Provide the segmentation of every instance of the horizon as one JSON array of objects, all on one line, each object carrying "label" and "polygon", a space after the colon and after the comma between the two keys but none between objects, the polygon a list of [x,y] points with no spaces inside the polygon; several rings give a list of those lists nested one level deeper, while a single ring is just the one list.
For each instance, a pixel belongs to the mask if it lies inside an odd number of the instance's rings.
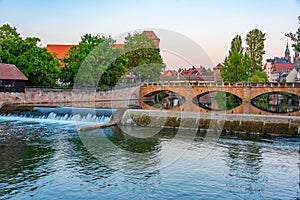
[{"label": "horizon", "polygon": [[[31,0],[27,1],[15,0],[0,0],[0,25],[7,24],[17,28],[22,37],[37,37],[41,39],[41,45],[45,47],[49,44],[76,44],[80,41],[80,37],[86,33],[114,38],[125,33],[140,30],[153,30],[161,40],[161,44],[164,38],[157,33],[155,29],[171,31],[182,35],[189,39],[203,49],[211,61],[203,63],[201,56],[190,53],[192,58],[187,61],[176,55],[167,55],[173,52],[162,52],[162,56],[168,68],[187,67],[192,64],[198,67],[202,65],[206,68],[212,68],[218,64],[223,62],[229,51],[232,38],[238,34],[242,36],[244,47],[246,34],[251,30],[257,28],[266,34],[265,53],[262,65],[269,58],[280,57],[284,56],[285,47],[288,42],[292,57],[294,53],[291,40],[284,36],[285,33],[291,32],[295,33],[299,25],[298,20],[300,0],[276,1],[269,2],[265,1],[240,1],[232,0],[224,2],[210,1],[184,1],[180,0],[174,1],[169,0],[162,2],[156,0],[149,2],[141,2],[136,0],[124,1],[115,0],[110,2],[93,0],[88,3],[82,0],[74,1],[43,1]],[[122,39],[115,42],[122,43]]]}]

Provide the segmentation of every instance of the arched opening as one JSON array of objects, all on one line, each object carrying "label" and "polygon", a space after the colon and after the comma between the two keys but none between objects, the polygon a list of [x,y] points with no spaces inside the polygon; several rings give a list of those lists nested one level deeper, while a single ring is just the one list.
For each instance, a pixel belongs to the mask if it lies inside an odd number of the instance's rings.
[{"label": "arched opening", "polygon": [[143,102],[148,105],[157,108],[164,109],[168,109],[177,107],[181,105],[185,102],[185,98],[181,95],[172,91],[166,90],[160,90],[158,91],[152,92],[148,94],[143,97]]},{"label": "arched opening", "polygon": [[221,111],[230,110],[242,104],[242,99],[235,95],[227,92],[219,91],[211,91],[199,95],[193,98],[193,103],[205,109],[217,111]]},{"label": "arched opening", "polygon": [[254,98],[251,100],[251,104],[259,109],[269,112],[274,113],[288,113],[300,110],[300,96],[293,94],[285,92],[269,92],[271,93],[266,93],[258,96]]}]

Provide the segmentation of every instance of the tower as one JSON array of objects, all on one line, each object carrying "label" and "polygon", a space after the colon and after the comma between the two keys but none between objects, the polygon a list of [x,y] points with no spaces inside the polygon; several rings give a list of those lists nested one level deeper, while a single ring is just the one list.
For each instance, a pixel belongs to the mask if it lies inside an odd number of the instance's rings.
[{"label": "tower", "polygon": [[284,59],[285,59],[290,63],[291,62],[290,51],[288,45],[288,41],[287,43],[285,53]]},{"label": "tower", "polygon": [[144,31],[141,33],[147,36],[151,39],[152,39],[157,48],[159,48],[160,39],[158,38],[156,34],[152,31]]}]

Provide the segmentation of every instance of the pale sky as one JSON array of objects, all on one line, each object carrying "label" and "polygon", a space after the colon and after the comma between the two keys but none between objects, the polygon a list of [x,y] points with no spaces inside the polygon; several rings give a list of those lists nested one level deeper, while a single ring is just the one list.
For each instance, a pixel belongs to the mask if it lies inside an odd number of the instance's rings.
[{"label": "pale sky", "polygon": [[[125,32],[131,32],[138,29],[143,30],[159,29],[172,31],[182,35],[191,40],[206,52],[212,63],[201,61],[203,55],[199,56],[195,51],[189,54],[199,58],[182,63],[181,54],[176,58],[171,58],[168,52],[164,52],[164,60],[169,67],[175,67],[192,64],[198,66],[212,67],[223,62],[228,52],[232,38],[239,33],[245,41],[246,34],[256,27],[266,34],[265,48],[266,54],[263,58],[271,58],[275,56],[283,56],[287,40],[284,34],[290,32],[295,32],[299,26],[298,21],[298,15],[300,15],[300,0],[164,0],[109,0],[105,1],[97,0],[0,0],[0,25],[7,23],[17,28],[23,37],[35,36],[40,38],[44,47],[48,44],[77,44],[83,34],[88,33],[114,37]],[[158,34],[162,41],[165,38]]]}]

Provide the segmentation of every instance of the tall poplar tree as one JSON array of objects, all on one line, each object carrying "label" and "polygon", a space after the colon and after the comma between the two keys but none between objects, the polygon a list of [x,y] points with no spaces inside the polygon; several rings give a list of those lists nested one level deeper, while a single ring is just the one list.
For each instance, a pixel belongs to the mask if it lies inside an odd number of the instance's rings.
[{"label": "tall poplar tree", "polygon": [[224,62],[224,66],[221,70],[221,74],[223,81],[230,82],[237,82],[239,81],[244,82],[248,81],[263,82],[267,81],[267,75],[263,72],[262,67],[262,57],[264,53],[264,46],[265,34],[258,29],[254,29],[248,33],[245,40],[248,46],[245,49],[246,51],[244,52],[244,48],[242,46],[242,39],[240,35],[237,35],[232,39],[231,46],[228,57],[225,58]]},{"label": "tall poplar tree", "polygon": [[229,56],[225,58],[224,62],[224,66],[221,70],[221,75],[224,81],[229,82],[247,81],[247,71],[250,67],[249,58],[246,54],[243,53],[242,40],[241,36],[240,35],[236,35],[232,40],[231,44],[231,48],[229,52]]},{"label": "tall poplar tree", "polygon": [[264,48],[265,34],[261,31],[258,29],[252,29],[246,36],[246,44],[249,46],[246,48],[246,52],[250,58],[251,62],[251,68],[254,72],[254,70],[258,70],[262,71],[262,64],[263,56],[265,53]]}]

